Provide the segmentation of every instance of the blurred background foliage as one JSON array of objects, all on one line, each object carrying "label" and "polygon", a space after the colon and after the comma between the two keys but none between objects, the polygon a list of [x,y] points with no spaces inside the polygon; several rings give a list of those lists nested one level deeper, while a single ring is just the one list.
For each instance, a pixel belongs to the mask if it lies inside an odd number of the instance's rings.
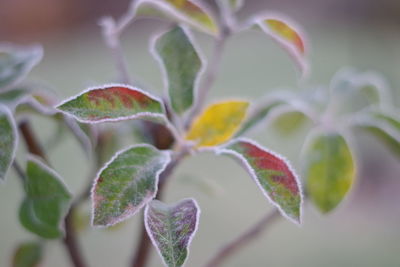
[{"label": "blurred background foliage", "polygon": [[[244,32],[231,39],[225,52],[219,76],[209,99],[239,97],[256,100],[262,95],[280,88],[306,88],[328,84],[333,74],[343,66],[352,66],[362,70],[376,70],[388,78],[396,105],[400,106],[400,1],[394,0],[302,0],[271,0],[265,1],[247,0],[245,7],[239,14],[241,18],[262,10],[272,10],[287,14],[305,29],[310,41],[311,77],[298,85],[298,77],[289,57],[262,34],[254,31]],[[357,134],[354,144],[358,158],[358,179],[346,201],[329,216],[320,216],[312,206],[306,205],[303,226],[299,228],[283,220],[227,264],[229,266],[400,266],[400,232],[398,228],[400,221],[400,160],[366,134]],[[21,44],[42,43],[46,52],[43,60],[30,76],[33,80],[44,82],[62,98],[78,93],[88,86],[114,81],[116,75],[111,56],[103,42],[97,22],[104,15],[120,16],[127,8],[130,0],[0,0],[0,41],[13,42]],[[175,201],[183,197],[195,196],[203,209],[199,232],[194,240],[188,266],[200,266],[213,251],[245,229],[271,208],[244,171],[230,160],[209,154],[201,154],[184,162],[168,186],[167,201]],[[137,236],[141,216],[136,216],[128,222],[110,230],[88,229],[80,237],[91,266],[126,266]],[[152,35],[165,27],[161,21],[141,20],[131,26],[122,39],[130,70],[134,78],[156,93],[162,92],[162,79],[157,65],[148,52],[148,43]],[[20,242],[34,237],[19,225],[16,213],[23,195],[16,177],[11,173],[6,186],[0,186],[1,203],[0,208],[0,266],[8,266],[15,246]],[[50,151],[52,163],[74,193],[79,192],[89,172],[87,160],[71,136],[66,135],[66,140]],[[285,135],[265,125],[255,137],[261,143],[286,156],[300,169],[300,150],[309,124],[296,134]],[[58,242],[52,241],[46,253],[44,266],[68,266],[68,260]],[[46,119],[35,117],[34,126],[43,142],[49,139],[56,126]],[[212,43],[211,37],[196,33],[204,53],[208,56]],[[159,258],[153,257],[151,266],[160,266]],[[85,225],[86,219],[81,215],[80,222]]]}]

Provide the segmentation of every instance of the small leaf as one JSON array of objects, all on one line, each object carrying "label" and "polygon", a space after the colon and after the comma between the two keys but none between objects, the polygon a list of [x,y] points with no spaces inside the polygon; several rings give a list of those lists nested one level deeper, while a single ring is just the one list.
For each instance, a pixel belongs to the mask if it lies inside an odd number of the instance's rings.
[{"label": "small leaf", "polygon": [[263,193],[280,211],[283,216],[296,223],[300,223],[302,199],[301,188],[300,181],[288,162],[282,157],[260,146],[252,141],[242,138],[231,141],[226,145],[217,149],[217,153],[231,155],[242,162]]},{"label": "small leaf", "polygon": [[38,46],[16,46],[6,45],[2,44],[4,45],[0,45],[0,90],[8,89],[23,79],[31,70],[35,65],[39,63],[43,55],[43,51],[42,47]]},{"label": "small leaf", "polygon": [[14,158],[17,145],[17,133],[15,124],[10,111],[4,106],[0,105],[0,181],[4,181],[8,170]]},{"label": "small leaf", "polygon": [[215,146],[223,143],[229,140],[239,129],[246,116],[247,110],[249,103],[245,101],[225,101],[210,105],[205,110],[194,122],[187,134],[186,139],[188,140],[195,141],[198,147]]},{"label": "small leaf", "polygon": [[183,266],[188,256],[189,252],[188,248],[197,230],[200,212],[200,210],[195,200],[191,199],[186,199],[174,204],[168,205],[156,200],[154,200],[148,204],[145,210],[145,224],[147,232],[161,257],[165,266],[172,267],[176,267]]},{"label": "small leaf", "polygon": [[248,117],[245,121],[240,129],[236,134],[235,136],[241,136],[243,135],[259,124],[266,119],[266,118],[274,108],[284,103],[283,101],[279,100],[275,101],[273,101],[267,104],[260,106],[252,111]]},{"label": "small leaf", "polygon": [[133,88],[129,86],[117,84],[103,86],[101,87],[91,88],[80,94],[65,101],[58,106],[57,109],[76,118],[78,121],[86,123],[94,123],[126,120],[139,118],[154,119],[164,119],[164,111],[162,101],[141,90]]},{"label": "small leaf", "polygon": [[303,126],[307,120],[307,118],[303,112],[291,110],[289,111],[283,112],[276,117],[273,123],[273,125],[277,130],[280,134],[285,136],[293,134]]},{"label": "small leaf", "polygon": [[23,97],[27,94],[28,90],[27,90],[23,88],[13,88],[15,89],[4,92],[1,92],[0,95],[0,104],[3,104],[11,107],[11,109],[15,107],[15,106],[20,100]]},{"label": "small leaf", "polygon": [[155,16],[159,17],[164,15],[171,18],[178,22],[183,22],[195,28],[210,34],[214,35],[218,35],[219,30],[214,18],[210,15],[210,11],[201,3],[189,0],[139,0],[133,7],[137,16]]},{"label": "small leaf", "polygon": [[396,130],[400,133],[400,120],[399,116],[392,115],[388,113],[384,112],[372,112],[372,116],[379,121],[381,121],[387,124],[391,127]]},{"label": "small leaf", "polygon": [[194,97],[195,84],[202,66],[202,62],[188,34],[188,32],[181,27],[178,26],[164,34],[157,39],[155,46],[155,53],[167,77],[165,79],[168,85],[169,98],[173,109],[178,113],[182,113],[192,106]]},{"label": "small leaf", "polygon": [[92,224],[98,226],[110,226],[122,221],[133,215],[156,196],[159,175],[170,161],[170,153],[166,151],[160,151],[152,146],[143,144],[130,147],[117,153],[100,171],[93,186],[91,196],[93,208]]},{"label": "small leaf", "polygon": [[348,192],[355,179],[355,164],[350,150],[344,138],[337,133],[324,133],[314,137],[307,149],[305,156],[305,177],[307,180],[307,192],[311,200],[322,213],[327,213],[333,210],[341,202]]},{"label": "small leaf", "polygon": [[400,126],[399,122],[393,117],[387,115],[381,114],[374,114],[383,121],[375,121],[368,119],[355,121],[354,126],[371,134],[384,144],[396,156],[400,157]]},{"label": "small leaf", "polygon": [[287,19],[280,16],[267,14],[260,16],[255,19],[255,23],[260,26],[263,31],[270,36],[282,46],[290,55],[293,58],[304,75],[308,70],[308,66],[306,58],[306,50],[304,36],[301,32],[298,26],[295,26],[295,23],[291,22]]},{"label": "small leaf", "polygon": [[13,267],[32,267],[39,266],[40,262],[42,261],[43,255],[43,248],[41,243],[37,242],[25,242],[27,243],[23,243],[18,246],[13,257],[12,264]]},{"label": "small leaf", "polygon": [[20,207],[19,215],[21,224],[28,230],[44,238],[52,239],[62,237],[64,232],[61,226],[70,206],[71,199],[72,197],[58,174],[38,160],[32,156],[30,156],[27,163],[26,179],[25,186],[26,196]]}]

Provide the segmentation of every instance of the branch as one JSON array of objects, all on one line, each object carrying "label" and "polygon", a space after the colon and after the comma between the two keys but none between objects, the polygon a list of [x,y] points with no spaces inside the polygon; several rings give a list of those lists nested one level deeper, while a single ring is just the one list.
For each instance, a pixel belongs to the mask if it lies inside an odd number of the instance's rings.
[{"label": "branch", "polygon": [[[80,252],[79,245],[76,238],[74,229],[72,225],[72,217],[74,209],[76,204],[72,204],[70,209],[65,219],[65,234],[64,243],[67,251],[70,256],[72,262],[75,267],[85,267],[86,265]],[[19,129],[21,133],[29,152],[33,154],[42,158],[45,162],[49,164],[49,162],[43,149],[35,135],[28,121],[24,121],[19,124]],[[14,167],[18,166],[14,164]]]},{"label": "branch", "polygon": [[222,248],[205,266],[208,267],[216,267],[222,265],[229,257],[234,255],[241,249],[247,245],[256,238],[260,236],[261,232],[265,230],[280,216],[279,211],[276,209],[271,212],[267,214],[257,223],[241,235]]}]

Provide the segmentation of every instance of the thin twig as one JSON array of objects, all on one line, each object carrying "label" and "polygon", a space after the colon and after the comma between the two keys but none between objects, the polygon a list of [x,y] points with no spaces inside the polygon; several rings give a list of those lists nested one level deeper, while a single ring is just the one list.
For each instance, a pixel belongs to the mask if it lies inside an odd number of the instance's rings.
[{"label": "thin twig", "polygon": [[[75,206],[73,203],[65,219],[65,233],[64,244],[72,262],[75,267],[85,267],[86,265],[81,254],[77,240],[75,235],[75,231],[72,224],[72,216]],[[19,124],[19,129],[21,133],[29,152],[35,155],[40,157],[44,160],[49,164],[46,155],[34,133],[28,121],[24,121]]]},{"label": "thin twig", "polygon": [[209,267],[216,267],[222,265],[227,259],[256,238],[260,236],[261,232],[266,230],[267,227],[271,226],[274,221],[280,216],[279,211],[275,209],[275,210],[267,214],[257,223],[248,230],[218,251],[216,255],[204,266]]},{"label": "thin twig", "polygon": [[20,165],[16,160],[15,158],[12,165],[15,171],[22,182],[23,184],[25,183],[27,179],[24,170],[23,172],[23,168]]}]

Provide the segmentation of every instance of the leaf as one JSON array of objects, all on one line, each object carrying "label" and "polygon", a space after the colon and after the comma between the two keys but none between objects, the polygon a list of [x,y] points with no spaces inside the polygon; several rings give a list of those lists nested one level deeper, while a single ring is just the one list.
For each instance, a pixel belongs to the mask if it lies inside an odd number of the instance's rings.
[{"label": "leaf", "polygon": [[173,109],[178,113],[182,113],[192,106],[194,97],[194,89],[202,66],[202,62],[187,32],[184,28],[177,26],[170,31],[166,32],[156,40],[155,49],[155,55],[163,69],[166,76],[165,80],[168,85],[169,98]]},{"label": "leaf", "polygon": [[374,121],[369,118],[356,121],[353,125],[362,130],[371,134],[384,144],[394,155],[400,157],[400,123],[395,118],[388,115],[380,114],[375,114],[376,117],[383,121]]},{"label": "leaf", "polygon": [[166,16],[176,21],[185,23],[197,29],[212,35],[218,35],[219,30],[214,18],[210,15],[210,11],[204,4],[197,1],[187,0],[138,0],[133,7],[136,16],[149,16],[155,17]]},{"label": "leaf", "polygon": [[27,243],[23,243],[18,246],[13,257],[12,264],[13,267],[32,267],[39,266],[40,262],[42,261],[43,255],[43,248],[41,243],[37,242],[25,242]]},{"label": "leaf", "polygon": [[258,107],[252,111],[245,121],[240,129],[235,135],[236,137],[241,136],[243,135],[266,119],[266,118],[274,108],[283,104],[284,102],[280,100],[275,100],[277,101],[272,101],[269,103]]},{"label": "leaf", "polygon": [[273,125],[278,131],[281,135],[286,136],[293,134],[303,126],[307,120],[307,117],[303,112],[292,110],[284,112],[283,112],[276,117],[274,121]]},{"label": "leaf", "polygon": [[200,147],[215,146],[223,143],[229,140],[239,129],[246,116],[247,110],[249,103],[245,101],[227,101],[215,103],[209,106],[203,112],[194,122],[187,134],[186,139],[188,140],[195,141],[197,146]]},{"label": "leaf", "polygon": [[333,210],[344,198],[354,182],[356,172],[353,157],[345,139],[338,133],[331,132],[329,133],[323,133],[316,136],[312,140],[304,156],[305,160],[304,171],[307,182],[307,192],[311,200],[322,213],[327,213]]},{"label": "leaf", "polygon": [[4,106],[0,105],[0,181],[4,181],[8,170],[11,164],[14,159],[17,146],[17,132],[14,120],[10,111]]},{"label": "leaf", "polygon": [[26,196],[20,207],[19,216],[21,224],[28,230],[36,234],[41,237],[51,239],[63,237],[64,231],[61,225],[70,207],[72,196],[58,174],[34,157],[30,156],[27,163],[26,178],[25,186]]},{"label": "leaf", "polygon": [[2,104],[13,107],[19,102],[22,97],[23,97],[27,94],[27,90],[22,88],[13,88],[15,89],[4,92],[1,92],[0,95],[0,104]]},{"label": "leaf", "polygon": [[157,190],[159,175],[166,167],[170,160],[170,153],[167,151],[160,151],[152,146],[143,144],[130,147],[117,153],[99,172],[93,186],[91,195],[93,212],[92,220],[92,224],[96,226],[110,226],[129,218],[155,197]]},{"label": "leaf", "polygon": [[156,119],[164,119],[164,111],[162,101],[141,90],[125,85],[115,84],[100,87],[90,88],[77,96],[75,96],[63,102],[58,106],[56,108],[65,113],[71,115],[81,122],[86,123],[94,123],[116,121],[126,120],[139,118]]},{"label": "leaf", "polygon": [[43,55],[43,50],[41,46],[14,46],[6,44],[2,44],[0,47],[0,90],[4,90],[8,89],[16,84],[24,78],[31,70],[35,65],[39,63]]},{"label": "leaf", "polygon": [[193,199],[185,199],[177,203],[169,205],[156,200],[154,200],[147,205],[145,211],[145,224],[147,232],[161,257],[165,266],[174,267],[183,266],[188,256],[189,252],[188,248],[197,230],[199,221],[200,211],[196,201]]},{"label": "leaf", "polygon": [[277,207],[283,216],[296,223],[300,223],[302,199],[301,189],[301,185],[298,177],[290,165],[287,160],[250,140],[244,138],[240,138],[232,141],[216,150],[217,154],[225,154],[230,155],[239,160],[245,167],[268,200]]},{"label": "leaf", "polygon": [[263,31],[284,48],[295,61],[302,73],[305,74],[308,70],[308,63],[306,57],[306,46],[304,36],[302,32],[296,24],[288,19],[282,16],[273,14],[268,14],[256,17],[254,21]]}]

